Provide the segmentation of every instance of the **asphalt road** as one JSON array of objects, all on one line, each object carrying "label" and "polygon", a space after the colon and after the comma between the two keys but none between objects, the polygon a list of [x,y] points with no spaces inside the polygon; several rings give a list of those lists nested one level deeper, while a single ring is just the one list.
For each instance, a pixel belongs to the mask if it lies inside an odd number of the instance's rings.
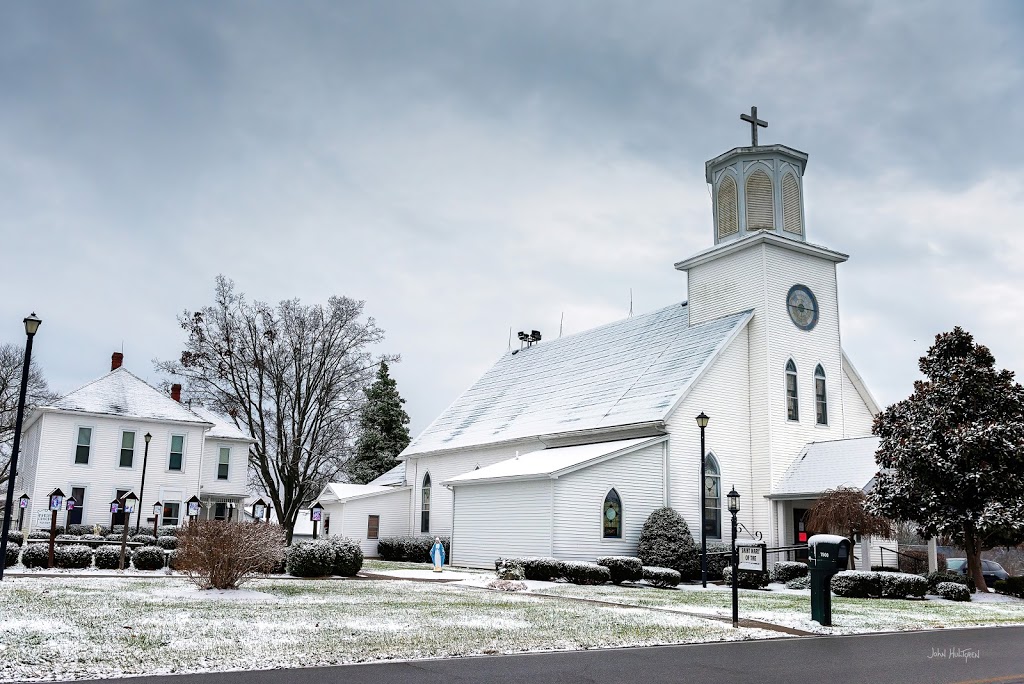
[{"label": "asphalt road", "polygon": [[469,682],[531,684],[645,684],[712,683],[716,684],[759,683],[922,684],[1024,684],[1024,626],[838,637],[810,637],[656,647],[410,661],[316,668],[134,678],[122,680],[125,684],[380,684],[459,684]]}]

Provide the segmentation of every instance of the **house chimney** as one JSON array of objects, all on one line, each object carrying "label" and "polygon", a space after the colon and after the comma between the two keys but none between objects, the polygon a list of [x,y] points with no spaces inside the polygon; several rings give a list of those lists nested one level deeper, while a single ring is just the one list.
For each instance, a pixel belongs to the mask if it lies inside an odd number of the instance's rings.
[{"label": "house chimney", "polygon": [[123,362],[123,353],[119,352],[113,352],[111,359],[111,371],[115,370],[121,367]]},{"label": "house chimney", "polygon": [[172,399],[180,403],[181,399],[181,385],[176,383],[171,385],[171,391],[170,395]]}]

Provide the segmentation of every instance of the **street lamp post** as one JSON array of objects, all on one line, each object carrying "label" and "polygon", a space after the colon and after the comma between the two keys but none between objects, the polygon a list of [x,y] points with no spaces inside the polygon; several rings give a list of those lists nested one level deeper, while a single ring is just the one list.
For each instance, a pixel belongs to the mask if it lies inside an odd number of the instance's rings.
[{"label": "street lamp post", "polygon": [[311,519],[313,526],[313,536],[314,540],[318,538],[318,523],[321,521],[323,508],[319,502],[317,502],[310,508]]},{"label": "street lamp post", "polygon": [[19,531],[23,531],[23,524],[25,511],[30,503],[30,498],[26,492],[20,497],[19,502],[19,522],[18,527]]},{"label": "street lamp post", "polygon": [[701,569],[702,589],[707,587],[707,555],[705,509],[705,479],[706,475],[705,466],[705,429],[709,422],[709,418],[703,411],[695,418],[700,430],[700,475],[699,479],[700,493],[701,561]]},{"label": "street lamp post", "polygon": [[[0,559],[6,558],[14,496],[18,459],[29,375],[33,340],[41,322],[34,312],[23,320],[27,338],[26,342],[21,381],[11,455],[8,472],[8,486],[5,503],[2,526],[0,533]],[[0,580],[3,579],[5,561],[0,561]]]},{"label": "street lamp post", "polygon": [[120,558],[119,563],[119,570],[123,570],[125,566],[125,558],[128,535],[128,531],[130,527],[130,516],[134,511],[138,498],[134,493],[130,492],[123,497],[124,522],[123,527],[123,533]]},{"label": "street lamp post", "polygon": [[732,617],[733,627],[738,627],[738,586],[739,582],[738,573],[738,558],[736,546],[737,526],[737,515],[740,509],[740,496],[733,485],[733,487],[727,496],[728,500],[728,509],[731,514],[732,520]]},{"label": "street lamp post", "polygon": [[135,532],[138,533],[141,521],[142,503],[142,499],[144,492],[147,465],[148,461],[148,452],[149,446],[152,436],[148,431],[144,436],[145,445],[144,452],[144,459],[138,504],[138,512]]},{"label": "street lamp post", "polygon": [[153,527],[153,534],[154,538],[158,538],[158,526],[159,516],[162,510],[162,505],[159,501],[153,504],[153,518],[154,522]]},{"label": "street lamp post", "polygon": [[63,506],[64,494],[58,487],[48,495],[49,499],[49,506],[51,513],[51,520],[49,544],[48,568],[53,568],[54,564],[54,547],[55,543],[57,514]]}]

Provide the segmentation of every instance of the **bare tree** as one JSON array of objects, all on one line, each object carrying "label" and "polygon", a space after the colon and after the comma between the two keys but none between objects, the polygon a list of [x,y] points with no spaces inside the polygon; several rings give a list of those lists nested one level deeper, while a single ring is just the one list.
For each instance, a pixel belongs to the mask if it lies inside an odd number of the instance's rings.
[{"label": "bare tree", "polygon": [[256,441],[250,452],[250,464],[273,505],[290,543],[294,524],[302,510],[338,472],[351,451],[351,431],[378,362],[367,348],[384,337],[371,317],[363,318],[364,302],[342,297],[331,297],[326,306],[304,306],[297,300],[285,300],[274,306],[259,302],[248,303],[229,278],[217,276],[214,305],[183,314],[178,320],[188,336],[178,361],[157,362],[157,369],[183,380],[192,399],[230,416],[238,427]]},{"label": "bare tree", "polygon": [[[865,508],[867,497],[862,490],[850,487],[841,487],[833,490],[826,490],[805,515],[805,521],[808,528],[847,537],[853,546],[856,534],[879,536],[888,538],[893,536],[893,522],[884,517],[870,513]],[[851,552],[850,569],[855,569]],[[871,566],[866,558],[864,564]]]},{"label": "bare tree", "polygon": [[[5,483],[10,476],[9,466],[14,434],[25,350],[23,346],[8,343],[0,345],[0,483]],[[31,365],[26,395],[26,418],[35,407],[56,401],[58,395],[50,389],[38,364],[33,361]]]}]

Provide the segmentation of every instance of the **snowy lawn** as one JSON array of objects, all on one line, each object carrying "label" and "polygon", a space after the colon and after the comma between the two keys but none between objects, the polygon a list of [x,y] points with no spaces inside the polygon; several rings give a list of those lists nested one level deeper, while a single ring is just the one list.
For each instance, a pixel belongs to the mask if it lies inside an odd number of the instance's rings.
[{"label": "snowy lawn", "polygon": [[[817,633],[838,634],[994,625],[1024,624],[1024,601],[999,595],[974,595],[971,603],[959,603],[931,597],[927,600],[853,599],[832,596],[832,627],[823,627],[810,620],[810,590],[786,590],[780,585],[770,585],[778,591],[739,590],[740,617],[762,621]],[[683,585],[674,590],[612,585],[593,587],[546,583],[532,591],[552,595],[595,599],[628,605],[662,608],[727,617],[731,616],[731,587],[711,585],[706,589],[692,585]]]},{"label": "snowy lawn", "polygon": [[[366,559],[363,564],[362,569],[363,572],[377,573],[377,574],[397,571],[404,571],[408,570],[433,572],[433,566],[429,563],[397,562],[393,561],[384,561],[376,559]],[[455,572],[464,573],[479,573],[485,571],[462,568],[445,565],[443,568],[443,573]]]},{"label": "snowy lawn", "polygon": [[306,666],[400,658],[449,657],[487,653],[676,643],[774,637],[779,634],[755,629],[735,630],[719,622],[628,607],[610,608],[581,602],[559,601],[440,584],[365,580],[339,581],[266,580],[250,582],[241,592],[205,593],[178,579],[22,578],[0,582],[0,603],[4,608],[0,625],[0,680],[96,678],[122,675]]}]

